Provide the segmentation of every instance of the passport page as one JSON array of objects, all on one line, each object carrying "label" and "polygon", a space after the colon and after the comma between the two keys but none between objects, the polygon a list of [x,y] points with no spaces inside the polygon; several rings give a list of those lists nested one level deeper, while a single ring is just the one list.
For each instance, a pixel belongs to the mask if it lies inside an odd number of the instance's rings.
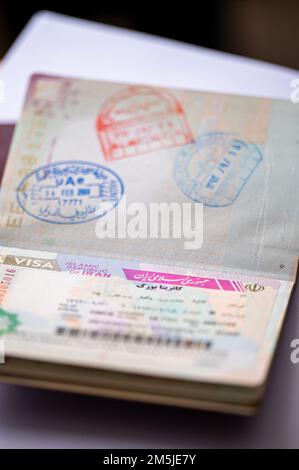
[{"label": "passport page", "polygon": [[[22,116],[15,133],[2,185],[1,210],[1,289],[0,333],[5,338],[8,355],[36,359],[207,381],[257,386],[263,382],[267,374],[295,277],[298,260],[298,147],[299,108],[287,101],[82,80],[72,78],[35,75],[31,80]],[[154,237],[141,235],[133,237],[123,236],[100,238],[99,233],[120,208],[148,207],[153,203],[183,206],[186,202],[202,209],[202,245],[196,249],[187,249],[183,237]],[[175,232],[178,228],[173,218],[170,229]]]}]

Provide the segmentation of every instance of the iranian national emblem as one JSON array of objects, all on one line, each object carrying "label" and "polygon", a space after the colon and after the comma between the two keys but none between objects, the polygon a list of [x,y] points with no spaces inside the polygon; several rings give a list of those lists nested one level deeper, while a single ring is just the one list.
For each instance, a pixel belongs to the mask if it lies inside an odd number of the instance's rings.
[{"label": "iranian national emblem", "polygon": [[262,291],[266,288],[262,285],[258,284],[248,284],[244,287],[248,290],[252,292],[257,292]]}]

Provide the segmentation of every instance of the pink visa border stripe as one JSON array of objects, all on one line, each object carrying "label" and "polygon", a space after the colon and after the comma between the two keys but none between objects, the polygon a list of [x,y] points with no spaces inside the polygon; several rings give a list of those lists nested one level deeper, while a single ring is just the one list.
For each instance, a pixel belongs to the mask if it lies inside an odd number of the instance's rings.
[{"label": "pink visa border stripe", "polygon": [[236,280],[228,280],[204,277],[181,275],[151,271],[147,271],[124,268],[123,271],[127,280],[138,282],[167,284],[174,285],[195,287],[209,289],[228,291],[234,291],[245,292],[246,290],[242,283]]}]

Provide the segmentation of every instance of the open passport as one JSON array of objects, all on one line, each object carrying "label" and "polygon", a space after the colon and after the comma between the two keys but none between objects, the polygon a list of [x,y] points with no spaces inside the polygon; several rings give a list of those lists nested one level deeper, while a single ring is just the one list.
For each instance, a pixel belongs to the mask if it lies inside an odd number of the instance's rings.
[{"label": "open passport", "polygon": [[[296,275],[299,247],[299,107],[287,101],[77,79],[34,74],[30,82],[21,118],[15,131],[2,182],[0,224],[0,339],[5,345],[5,361],[0,366],[0,379],[9,382],[96,395],[244,414],[252,414],[260,404]],[[179,220],[170,213],[187,206],[202,211],[202,228],[195,227],[193,234],[201,243],[192,248],[192,240],[179,235]],[[140,226],[152,204],[170,211],[169,237],[165,230],[160,237],[156,221],[149,220],[146,230]],[[131,236],[125,231],[122,216],[130,212]]]}]

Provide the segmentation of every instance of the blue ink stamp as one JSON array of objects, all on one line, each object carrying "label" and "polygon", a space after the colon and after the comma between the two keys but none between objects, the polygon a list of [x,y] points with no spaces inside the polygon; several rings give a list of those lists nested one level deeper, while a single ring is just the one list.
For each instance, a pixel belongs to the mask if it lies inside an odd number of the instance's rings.
[{"label": "blue ink stamp", "polygon": [[263,158],[260,148],[256,145],[241,139],[237,134],[221,132],[211,132],[198,137],[195,142],[189,144],[183,147],[176,157],[174,172],[175,180],[178,186],[185,195],[195,202],[199,202],[207,206],[214,207],[223,207],[231,205],[235,201]]},{"label": "blue ink stamp", "polygon": [[46,222],[58,224],[76,224],[91,221],[103,216],[117,206],[124,192],[124,187],[121,179],[115,172],[99,164],[81,161],[63,161],[44,165],[34,170],[25,177],[19,185],[16,192],[18,203],[26,213],[39,220]]}]

